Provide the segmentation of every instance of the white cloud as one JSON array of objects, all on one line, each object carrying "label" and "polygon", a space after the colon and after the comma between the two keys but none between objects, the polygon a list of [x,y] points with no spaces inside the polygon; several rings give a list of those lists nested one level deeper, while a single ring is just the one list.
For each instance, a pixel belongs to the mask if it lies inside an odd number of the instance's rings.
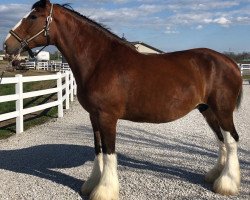
[{"label": "white cloud", "polygon": [[201,25],[199,25],[195,28],[198,30],[204,29],[203,28],[203,26]]},{"label": "white cloud", "polygon": [[[97,21],[108,25],[113,29],[117,30],[121,27],[135,29],[139,27],[145,27],[149,29],[156,29],[167,34],[174,34],[179,33],[180,27],[190,28],[199,30],[211,24],[225,27],[229,27],[238,24],[250,25],[250,0],[226,0],[222,1],[214,0],[204,0],[200,1],[196,0],[134,0],[87,0],[83,2],[82,0],[68,0],[77,11]],[[0,40],[6,35],[8,30],[15,25],[18,20],[30,9],[31,4],[0,4]],[[165,27],[172,27],[169,29]]]},{"label": "white cloud", "polygon": [[180,32],[176,30],[176,29],[171,26],[166,26],[166,30],[163,32],[166,34],[179,34]]},{"label": "white cloud", "polygon": [[230,20],[224,17],[222,17],[214,19],[214,22],[219,24],[223,26],[227,26],[232,22]]},{"label": "white cloud", "polygon": [[250,24],[250,17],[241,16],[243,17],[240,16],[236,18],[236,21],[242,24],[242,23],[245,24]]}]

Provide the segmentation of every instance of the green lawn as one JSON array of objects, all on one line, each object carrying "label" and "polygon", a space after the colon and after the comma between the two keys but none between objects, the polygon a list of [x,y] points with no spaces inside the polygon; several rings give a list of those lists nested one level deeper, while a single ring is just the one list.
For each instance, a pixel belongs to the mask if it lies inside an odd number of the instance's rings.
[{"label": "green lawn", "polygon": [[[53,107],[55,108],[52,108],[35,113],[29,114],[24,117],[25,120],[24,125],[24,130],[26,130],[31,127],[40,124],[44,123],[48,120],[57,117],[57,107]],[[57,95],[55,94],[50,94],[52,95],[47,95],[26,99],[24,101],[24,108],[32,107],[38,105],[53,101],[53,100],[57,100]],[[51,80],[53,81],[45,81],[26,83],[24,85],[24,92],[27,92],[39,90],[55,87],[56,85],[56,80]],[[0,139],[3,139],[15,134],[15,119],[11,119],[11,120],[0,122]],[[15,111],[15,101],[11,101],[11,102],[0,103],[0,114]],[[15,84],[10,84],[6,85],[0,85],[0,96],[14,94],[15,92]],[[31,75],[37,75],[40,73],[36,72],[32,73],[30,70],[27,74],[30,76]],[[13,74],[6,74],[5,77],[8,76],[13,76]],[[41,72],[42,75],[45,75],[45,72]]]},{"label": "green lawn", "polygon": [[245,80],[250,80],[250,75],[244,75],[243,78]]}]

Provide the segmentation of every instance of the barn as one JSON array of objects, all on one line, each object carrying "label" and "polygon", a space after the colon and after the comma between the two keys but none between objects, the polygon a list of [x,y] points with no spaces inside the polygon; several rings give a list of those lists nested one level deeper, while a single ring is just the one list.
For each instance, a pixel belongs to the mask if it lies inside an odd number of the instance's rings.
[{"label": "barn", "polygon": [[140,53],[149,54],[155,53],[158,54],[166,53],[162,51],[143,42],[137,41],[135,42],[131,42],[132,45],[134,45],[138,52],[139,51]]}]

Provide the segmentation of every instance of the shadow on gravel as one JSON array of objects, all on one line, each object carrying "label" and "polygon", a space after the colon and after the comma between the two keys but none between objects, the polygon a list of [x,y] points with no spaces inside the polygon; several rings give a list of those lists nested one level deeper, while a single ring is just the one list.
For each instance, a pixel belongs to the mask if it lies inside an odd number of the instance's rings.
[{"label": "shadow on gravel", "polygon": [[180,167],[168,166],[164,166],[154,163],[146,161],[139,160],[132,158],[126,156],[121,154],[118,154],[118,163],[123,166],[141,170],[148,170],[156,173],[160,173],[162,174],[158,174],[163,177],[166,176],[169,178],[173,178],[178,179],[180,178],[186,181],[194,184],[198,184],[204,188],[208,189],[206,190],[210,190],[212,189],[212,185],[204,182],[204,174],[197,173],[189,170],[188,169],[184,169]]},{"label": "shadow on gravel", "polygon": [[[215,164],[216,160],[218,156],[217,154],[217,150],[214,150],[201,145],[198,144],[200,143],[195,143],[191,138],[189,142],[176,137],[175,138],[171,138],[167,133],[164,137],[164,135],[159,135],[155,133],[146,131],[142,129],[138,128],[133,128],[127,127],[125,128],[130,129],[131,134],[128,134],[124,132],[119,132],[118,140],[122,141],[120,142],[125,142],[134,143],[137,145],[148,145],[154,148],[162,148],[166,149],[170,151],[177,151],[181,153],[187,153],[200,155],[205,156],[211,161],[212,158],[212,165]],[[249,162],[245,159],[244,160],[240,159],[239,162],[240,160],[241,169],[249,169],[250,165],[250,162]],[[250,153],[250,151],[239,147],[238,150],[243,156],[245,158],[247,158]],[[133,134],[133,130],[138,132],[143,133],[144,138],[137,134]],[[204,137],[200,139],[204,140]],[[184,132],[183,135],[185,135]],[[199,136],[195,137],[196,138]]]},{"label": "shadow on gravel", "polygon": [[83,165],[88,161],[93,161],[94,157],[94,153],[93,148],[87,146],[83,146],[62,144],[51,144],[45,145],[35,146],[23,149],[15,150],[0,150],[0,169],[8,170],[11,171],[35,176],[52,181],[70,188],[78,193],[82,184],[83,184],[83,180],[78,179],[62,173],[61,172],[53,171],[53,169],[57,169],[77,167]]}]

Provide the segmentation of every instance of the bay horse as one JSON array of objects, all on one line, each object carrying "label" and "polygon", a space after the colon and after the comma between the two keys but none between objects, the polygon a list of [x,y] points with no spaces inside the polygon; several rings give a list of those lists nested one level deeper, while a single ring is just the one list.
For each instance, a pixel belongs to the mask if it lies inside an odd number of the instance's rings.
[{"label": "bay horse", "polygon": [[202,48],[170,53],[145,55],[138,52],[128,43],[97,23],[69,8],[58,4],[53,4],[48,0],[40,0],[33,5],[31,10],[9,33],[4,43],[5,52],[11,55],[37,47],[49,45],[55,45],[66,58],[75,77],[78,88],[77,95],[79,101],[83,108],[89,113],[94,135],[95,155],[93,170],[88,180],[82,185],[81,192],[85,195],[90,195],[91,200],[119,200],[119,185],[117,169],[117,158],[115,149],[117,119],[122,119],[137,122],[164,123],[178,119],[184,116],[194,109],[199,109],[216,136],[219,148],[217,164],[204,176],[206,181],[213,183],[213,190],[217,193],[224,195],[234,195],[239,192],[240,184],[240,168],[237,153],[237,146],[239,139],[233,120],[233,112],[240,104],[242,89],[242,80],[240,71],[235,63],[227,57],[213,50]]}]

